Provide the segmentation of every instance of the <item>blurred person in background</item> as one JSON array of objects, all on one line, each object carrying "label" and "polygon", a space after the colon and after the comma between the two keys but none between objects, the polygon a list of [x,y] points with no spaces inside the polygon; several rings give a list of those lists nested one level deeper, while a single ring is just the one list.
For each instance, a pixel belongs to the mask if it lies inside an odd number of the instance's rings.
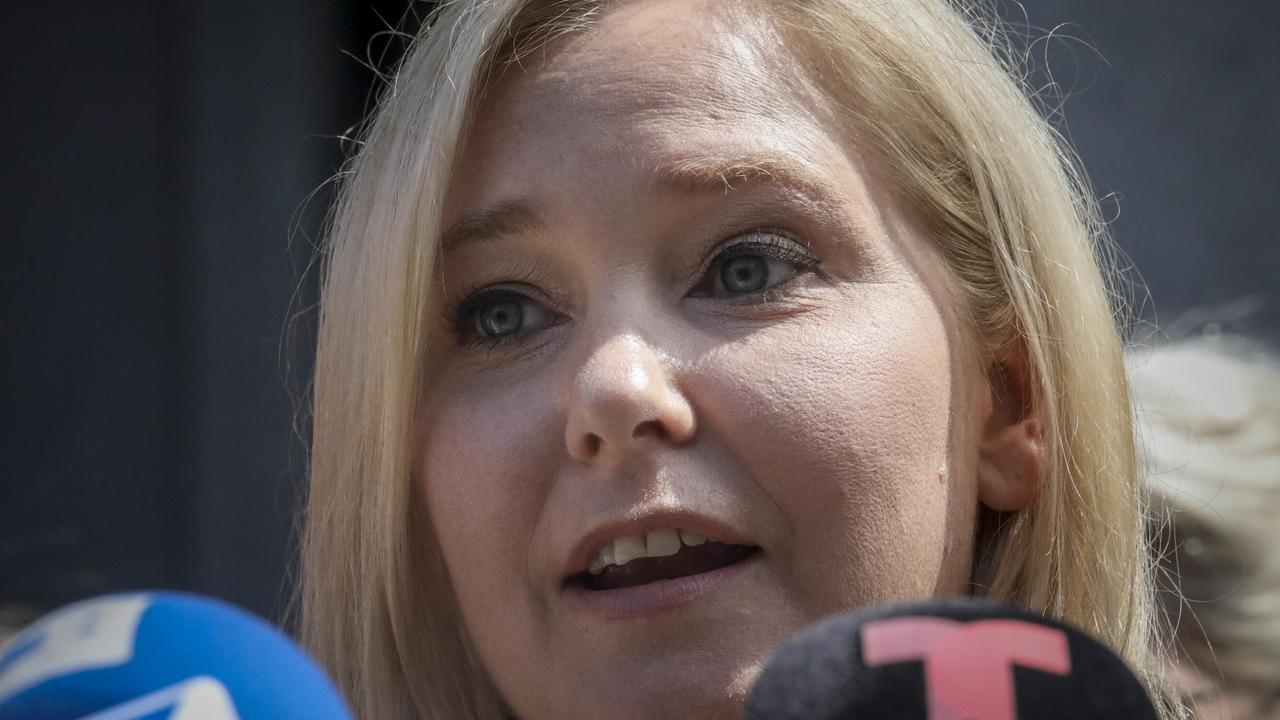
[{"label": "blurred person in background", "polygon": [[1175,678],[1200,718],[1252,720],[1280,717],[1280,523],[1280,364],[1274,355],[1244,337],[1217,333],[1212,325],[1200,336],[1159,346],[1146,357],[1135,357],[1132,388],[1140,437],[1145,450],[1153,517],[1151,536],[1163,570],[1157,596],[1172,633],[1176,659]]}]

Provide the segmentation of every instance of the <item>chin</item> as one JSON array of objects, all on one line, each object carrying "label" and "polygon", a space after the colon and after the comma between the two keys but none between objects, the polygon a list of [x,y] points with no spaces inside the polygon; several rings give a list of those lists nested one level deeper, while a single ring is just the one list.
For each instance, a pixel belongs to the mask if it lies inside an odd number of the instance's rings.
[{"label": "chin", "polygon": [[739,720],[743,714],[748,689],[740,691],[733,686],[703,685],[697,687],[655,688],[647,692],[637,692],[637,688],[630,688],[628,694],[602,696],[556,716],[626,720],[672,720],[680,718],[695,718],[709,720]]},{"label": "chin", "polygon": [[683,718],[706,720],[737,720],[742,717],[748,692],[763,666],[764,657],[752,657],[740,663],[725,663],[723,657],[715,658],[708,651],[680,659],[654,660],[642,666],[633,663],[628,667],[600,668],[589,676],[565,681],[559,689],[563,694],[545,713],[516,714],[522,720],[550,720],[554,718],[581,718],[585,720],[677,720]]}]

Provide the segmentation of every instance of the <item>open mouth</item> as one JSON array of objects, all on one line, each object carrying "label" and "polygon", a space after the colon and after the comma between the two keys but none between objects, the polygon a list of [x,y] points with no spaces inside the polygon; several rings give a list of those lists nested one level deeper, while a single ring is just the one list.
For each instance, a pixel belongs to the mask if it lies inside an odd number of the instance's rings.
[{"label": "open mouth", "polygon": [[758,546],[723,543],[709,540],[695,546],[682,544],[675,554],[658,557],[638,557],[621,564],[609,564],[595,572],[584,571],[571,576],[565,580],[565,587],[578,587],[593,591],[615,590],[705,573],[734,565],[748,559],[760,551]]}]

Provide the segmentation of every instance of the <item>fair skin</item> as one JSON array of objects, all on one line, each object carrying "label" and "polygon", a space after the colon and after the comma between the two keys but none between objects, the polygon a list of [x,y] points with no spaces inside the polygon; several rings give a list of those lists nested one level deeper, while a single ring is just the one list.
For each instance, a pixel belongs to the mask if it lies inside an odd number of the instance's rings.
[{"label": "fair skin", "polygon": [[[508,68],[480,105],[444,207],[445,247],[437,271],[431,324],[415,476],[469,636],[492,680],[520,718],[735,718],[769,651],[800,627],[839,610],[890,600],[966,593],[977,503],[1010,511],[1031,501],[1037,460],[1033,423],[1021,416],[1020,363],[987,356],[960,318],[961,301],[950,273],[913,218],[894,202],[850,132],[831,122],[832,106],[804,83],[792,57],[777,55],[764,23],[728,19],[718,1],[646,0],[610,10],[591,31],[570,36]],[[692,527],[751,554],[662,599],[630,589],[585,590],[580,572],[611,533]]]}]

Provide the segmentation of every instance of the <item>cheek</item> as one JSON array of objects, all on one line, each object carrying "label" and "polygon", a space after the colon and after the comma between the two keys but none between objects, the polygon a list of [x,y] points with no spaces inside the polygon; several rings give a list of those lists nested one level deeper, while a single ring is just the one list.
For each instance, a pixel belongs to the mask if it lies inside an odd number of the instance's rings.
[{"label": "cheek", "polygon": [[708,421],[726,423],[716,434],[730,444],[788,520],[795,539],[781,565],[792,569],[812,611],[818,614],[897,597],[931,595],[939,585],[948,544],[967,529],[954,526],[950,423],[953,400],[953,345],[945,324],[926,294],[908,285],[874,285],[855,288],[851,297],[819,315],[769,328],[714,354],[700,376],[710,379],[700,401],[713,408],[704,414]]},{"label": "cheek", "polygon": [[549,467],[540,456],[564,446],[549,416],[552,398],[533,386],[514,392],[467,386],[429,397],[416,474],[463,612],[472,628],[494,627],[493,619],[511,616],[513,595],[529,587],[528,549],[549,478],[535,470]]}]

